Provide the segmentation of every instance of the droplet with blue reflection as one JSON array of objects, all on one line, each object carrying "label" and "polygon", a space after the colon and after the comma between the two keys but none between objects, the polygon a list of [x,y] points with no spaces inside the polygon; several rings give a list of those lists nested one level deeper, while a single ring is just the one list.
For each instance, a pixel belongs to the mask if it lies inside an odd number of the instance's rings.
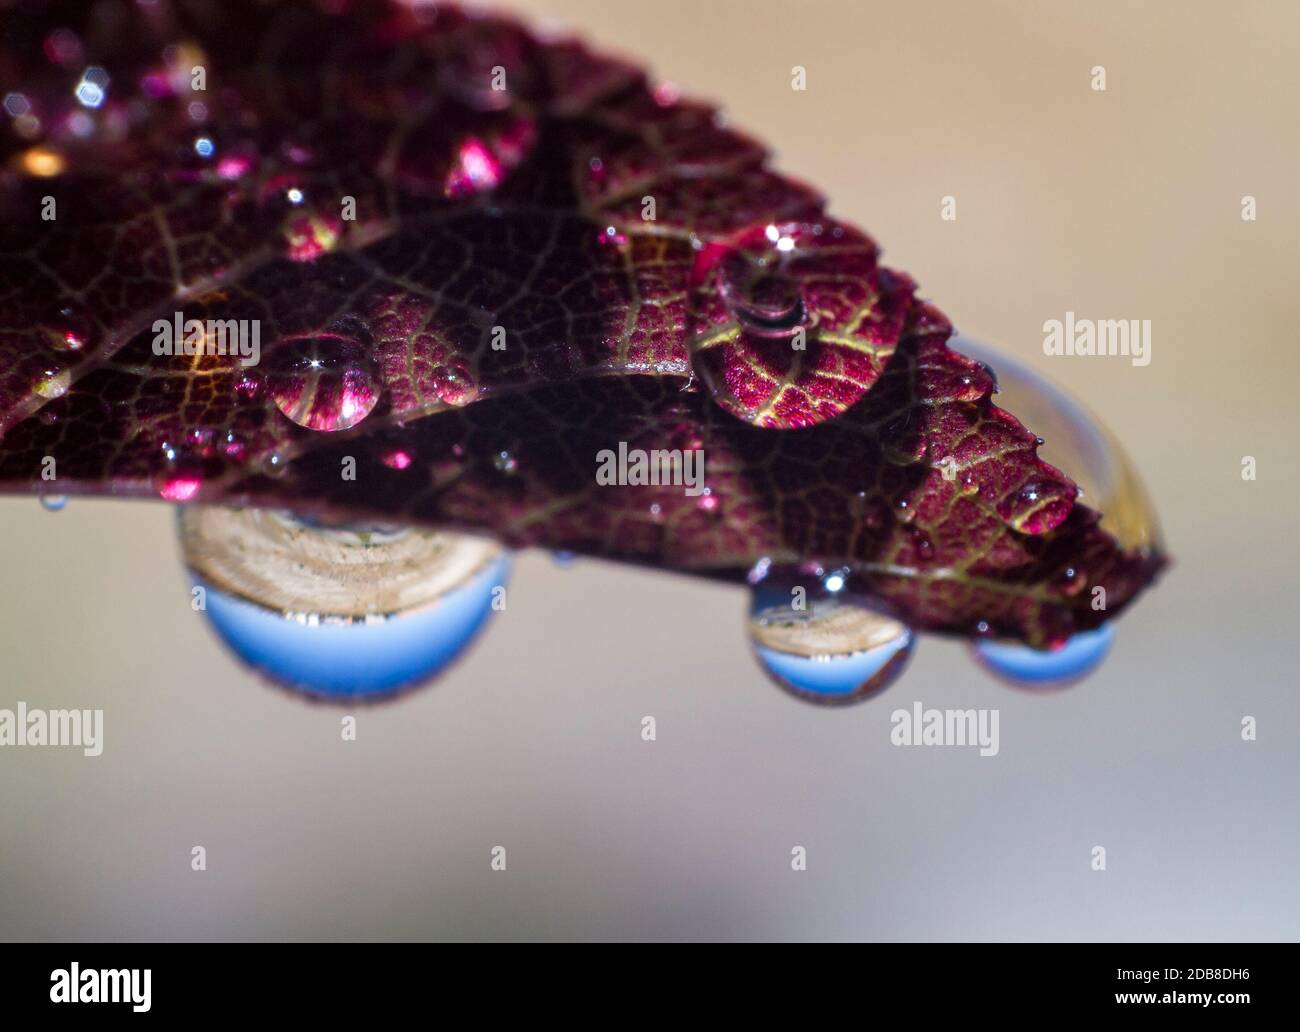
[{"label": "droplet with blue reflection", "polygon": [[1087,675],[1097,668],[1109,652],[1114,640],[1113,626],[1108,623],[1093,630],[1076,633],[1057,649],[1039,650],[1018,644],[993,641],[978,641],[972,646],[979,661],[994,673],[1020,686],[1048,688],[1064,686]]},{"label": "droplet with blue reflection", "polygon": [[428,681],[461,655],[487,620],[509,575],[510,555],[487,539],[410,529],[329,527],[312,520],[256,510],[186,507],[181,513],[181,537],[195,584],[205,589],[205,611],[217,635],[240,659],[277,684],[319,699],[346,701],[386,697]]},{"label": "droplet with blue reflection", "polygon": [[813,563],[794,567],[773,569],[767,565],[754,584],[750,610],[749,629],[755,653],[767,674],[781,687],[799,699],[820,704],[840,705],[859,702],[877,695],[895,681],[905,668],[915,645],[911,629],[848,589],[849,578],[846,570],[825,570]]}]

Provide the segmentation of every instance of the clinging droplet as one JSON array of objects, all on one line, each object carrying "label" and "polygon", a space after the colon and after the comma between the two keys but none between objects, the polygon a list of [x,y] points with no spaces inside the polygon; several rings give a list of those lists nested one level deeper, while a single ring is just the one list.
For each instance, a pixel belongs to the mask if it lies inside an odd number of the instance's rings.
[{"label": "clinging droplet", "polygon": [[293,423],[310,430],[332,432],[351,429],[373,412],[382,392],[380,376],[369,350],[368,335],[349,322],[341,324],[338,331],[282,340],[272,350],[266,361],[268,391],[277,408]]},{"label": "clinging droplet", "polygon": [[1093,672],[1102,662],[1113,644],[1114,634],[1112,625],[1108,623],[1093,630],[1076,633],[1055,649],[1038,650],[1020,644],[986,640],[977,641],[971,646],[981,664],[1015,685],[1030,688],[1046,688],[1063,687]]},{"label": "clinging droplet", "polygon": [[842,570],[820,571],[819,567],[808,565],[796,568],[784,567],[763,577],[753,588],[749,627],[756,655],[767,674],[783,688],[804,701],[827,704],[857,703],[876,695],[895,681],[907,664],[914,646],[914,636],[908,627],[882,611],[851,589],[847,572]]}]

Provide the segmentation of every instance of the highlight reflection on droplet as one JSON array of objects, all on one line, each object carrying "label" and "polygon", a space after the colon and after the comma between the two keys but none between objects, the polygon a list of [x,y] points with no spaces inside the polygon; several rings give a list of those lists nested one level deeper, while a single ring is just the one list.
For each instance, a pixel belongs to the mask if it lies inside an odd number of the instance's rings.
[{"label": "highlight reflection on droplet", "polygon": [[498,544],[481,538],[404,528],[319,526],[286,514],[260,510],[191,506],[180,510],[181,543],[195,583],[205,590],[206,613],[219,636],[242,660],[279,685],[322,699],[382,698],[429,680],[459,656],[485,622],[509,571],[509,556]]},{"label": "highlight reflection on droplet", "polygon": [[992,641],[978,641],[972,647],[979,661],[993,672],[1019,686],[1035,688],[1062,687],[1092,673],[1107,655],[1114,641],[1113,626],[1108,623],[1096,629],[1075,634],[1059,647],[1052,650],[1040,650],[1017,644]]},{"label": "highlight reflection on droplet", "polygon": [[778,685],[802,700],[823,704],[845,704],[859,702],[880,693],[897,679],[909,660],[915,643],[911,629],[845,589],[846,576],[843,571],[824,572],[810,566],[796,571],[767,572],[753,590],[749,628],[755,652],[766,672]]}]

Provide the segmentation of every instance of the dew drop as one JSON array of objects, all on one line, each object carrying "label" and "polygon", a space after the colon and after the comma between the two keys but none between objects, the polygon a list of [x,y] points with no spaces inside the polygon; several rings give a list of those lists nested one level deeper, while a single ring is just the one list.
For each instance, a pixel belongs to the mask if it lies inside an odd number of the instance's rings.
[{"label": "dew drop", "polygon": [[733,252],[722,258],[719,285],[724,301],[743,331],[759,339],[775,341],[789,341],[800,327],[807,327],[808,318],[799,284],[794,280],[740,252]]},{"label": "dew drop", "polygon": [[628,243],[628,236],[621,232],[614,225],[607,225],[604,230],[597,234],[598,245],[619,249],[625,248]]},{"label": "dew drop", "polygon": [[805,566],[797,569],[783,568],[762,578],[752,591],[749,627],[752,644],[762,667],[778,685],[802,700],[823,704],[845,704],[859,702],[877,695],[898,678],[912,654],[915,639],[910,629],[849,589],[847,571],[818,572],[819,568]]},{"label": "dew drop", "polygon": [[1102,514],[1101,526],[1115,535],[1122,548],[1141,550],[1162,550],[1160,529],[1156,513],[1132,464],[1115,435],[1066,392],[1024,366],[977,341],[959,335],[948,343],[954,350],[977,361],[990,370],[995,362],[1000,389],[998,404],[1045,439],[1038,456],[1076,480],[1087,504]]},{"label": "dew drop", "polygon": [[450,199],[460,199],[471,195],[490,191],[499,185],[504,175],[504,170],[501,162],[489,147],[476,137],[471,136],[464,139],[457,147],[455,157],[444,181],[443,194]]},{"label": "dew drop", "polygon": [[383,452],[381,456],[381,462],[388,468],[399,471],[409,468],[413,460],[409,452],[400,448],[392,448]]},{"label": "dew drop", "polygon": [[1072,597],[1079,595],[1087,585],[1088,581],[1086,571],[1072,567],[1067,567],[1061,574],[1062,583],[1065,594]]},{"label": "dew drop", "polygon": [[518,469],[518,461],[508,450],[501,450],[493,456],[493,466],[499,472],[508,475],[513,475]]},{"label": "dew drop", "polygon": [[56,350],[68,352],[78,352],[89,349],[94,341],[94,323],[81,307],[73,303],[62,303],[53,310],[46,320],[44,327],[49,345]]},{"label": "dew drop", "polygon": [[987,640],[974,642],[972,648],[979,662],[994,673],[1018,686],[1043,688],[1062,687],[1080,679],[1094,671],[1107,655],[1113,643],[1114,633],[1112,625],[1108,623],[1094,630],[1076,633],[1057,648],[1044,650],[1034,649],[1024,645]]},{"label": "dew drop", "polygon": [[510,557],[498,544],[478,537],[386,527],[334,527],[267,510],[189,506],[178,514],[182,549],[194,583],[205,588],[205,612],[218,636],[238,658],[275,684],[313,698],[343,702],[387,697],[430,680],[461,654],[485,624],[509,573]]},{"label": "dew drop", "polygon": [[245,372],[240,375],[234,386],[235,391],[242,397],[250,400],[256,398],[262,390],[263,382],[259,374],[252,372]]},{"label": "dew drop", "polygon": [[66,394],[71,384],[71,375],[67,368],[57,363],[49,363],[41,371],[32,386],[32,390],[41,397],[50,400],[60,398]]},{"label": "dew drop", "polygon": [[273,452],[265,456],[260,465],[261,472],[266,476],[275,479],[285,476],[290,462],[284,455],[278,452]]},{"label": "dew drop", "polygon": [[61,511],[66,505],[68,500],[66,495],[50,495],[41,495],[40,500],[41,506],[48,511],[55,512]]},{"label": "dew drop", "polygon": [[327,332],[322,334],[286,339],[279,342],[266,360],[266,382],[271,399],[284,416],[297,425],[314,431],[335,432],[355,427],[375,409],[382,392],[380,378],[366,341],[352,332]]},{"label": "dew drop", "polygon": [[165,442],[162,446],[164,466],[155,477],[155,489],[163,500],[181,503],[190,501],[199,493],[204,481],[204,464],[201,458],[186,446],[175,446]]}]

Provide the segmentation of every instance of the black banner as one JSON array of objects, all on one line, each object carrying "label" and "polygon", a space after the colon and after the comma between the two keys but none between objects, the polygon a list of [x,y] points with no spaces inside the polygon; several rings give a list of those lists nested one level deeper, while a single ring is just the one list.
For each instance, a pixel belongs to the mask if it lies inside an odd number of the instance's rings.
[{"label": "black banner", "polygon": [[[676,1000],[726,1000],[729,1010],[746,997],[766,1009],[778,991],[794,1005],[807,1004],[806,990],[792,974],[813,961],[807,956],[783,961],[783,978],[738,978],[666,956],[659,971],[647,960],[582,967],[581,980],[556,979],[549,964],[493,961],[467,943],[457,946],[463,966],[474,969],[471,983],[455,976],[445,948],[434,958],[424,945],[57,945],[21,946],[0,975],[0,995],[7,1015],[94,1021],[109,1016],[136,1021],[198,1017],[276,1016],[346,1018],[408,1015],[414,1005],[461,996],[467,1006],[495,1008],[497,999],[531,1000],[609,1014],[614,997],[623,997],[619,1011],[651,1015],[668,1002],[667,1014],[682,1014]],[[1171,1017],[1176,1021],[1204,1016],[1217,1021],[1292,1014],[1296,990],[1275,945],[1157,945],[874,944],[843,958],[842,983],[868,1007],[916,1009],[917,1016],[989,1017],[1026,1015]],[[815,964],[823,1008],[837,989],[834,961],[821,954]],[[479,986],[499,977],[508,991],[483,993]]]}]

